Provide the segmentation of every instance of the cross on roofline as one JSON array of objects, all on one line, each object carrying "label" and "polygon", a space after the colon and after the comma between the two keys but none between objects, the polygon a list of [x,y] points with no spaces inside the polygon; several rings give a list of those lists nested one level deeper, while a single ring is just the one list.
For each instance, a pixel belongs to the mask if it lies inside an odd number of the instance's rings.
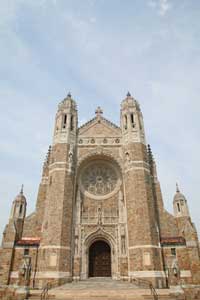
[{"label": "cross on roofline", "polygon": [[96,115],[99,116],[104,113],[103,112],[103,111],[100,106],[98,106],[95,112]]}]

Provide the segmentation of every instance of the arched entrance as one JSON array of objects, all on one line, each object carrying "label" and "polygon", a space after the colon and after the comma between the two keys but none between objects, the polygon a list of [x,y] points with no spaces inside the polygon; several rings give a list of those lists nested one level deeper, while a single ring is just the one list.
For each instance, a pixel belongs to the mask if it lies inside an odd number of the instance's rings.
[{"label": "arched entrance", "polygon": [[89,251],[89,277],[111,277],[111,250],[109,244],[104,241],[100,240],[101,241],[96,241],[90,246]]}]

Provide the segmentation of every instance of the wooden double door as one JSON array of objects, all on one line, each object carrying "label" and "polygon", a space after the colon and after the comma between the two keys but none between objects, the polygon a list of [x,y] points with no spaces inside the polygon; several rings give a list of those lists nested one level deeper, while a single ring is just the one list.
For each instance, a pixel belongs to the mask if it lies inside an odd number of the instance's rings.
[{"label": "wooden double door", "polygon": [[89,277],[111,277],[111,251],[110,247],[106,242],[102,241],[96,241],[90,246],[89,251]]}]

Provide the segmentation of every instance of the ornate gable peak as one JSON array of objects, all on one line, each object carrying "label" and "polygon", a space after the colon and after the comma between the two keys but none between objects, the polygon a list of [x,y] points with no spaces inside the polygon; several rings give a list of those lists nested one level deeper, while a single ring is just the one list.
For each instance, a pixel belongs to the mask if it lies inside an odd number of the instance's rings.
[{"label": "ornate gable peak", "polygon": [[110,127],[112,127],[112,128],[120,130],[120,127],[115,124],[102,116],[102,115],[97,114],[94,118],[91,119],[87,122],[80,126],[78,130],[80,131],[81,129],[81,131],[88,128],[92,125],[99,122],[103,121],[103,123]]}]

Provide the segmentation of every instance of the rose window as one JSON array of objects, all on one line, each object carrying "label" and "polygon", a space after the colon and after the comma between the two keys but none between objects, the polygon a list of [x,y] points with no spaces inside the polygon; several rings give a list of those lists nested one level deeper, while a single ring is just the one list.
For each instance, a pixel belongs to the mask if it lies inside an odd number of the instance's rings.
[{"label": "rose window", "polygon": [[103,196],[112,192],[115,188],[117,184],[117,180],[118,178],[115,169],[108,163],[96,162],[92,164],[91,164],[84,169],[81,179],[82,185],[85,191],[96,196]]}]

